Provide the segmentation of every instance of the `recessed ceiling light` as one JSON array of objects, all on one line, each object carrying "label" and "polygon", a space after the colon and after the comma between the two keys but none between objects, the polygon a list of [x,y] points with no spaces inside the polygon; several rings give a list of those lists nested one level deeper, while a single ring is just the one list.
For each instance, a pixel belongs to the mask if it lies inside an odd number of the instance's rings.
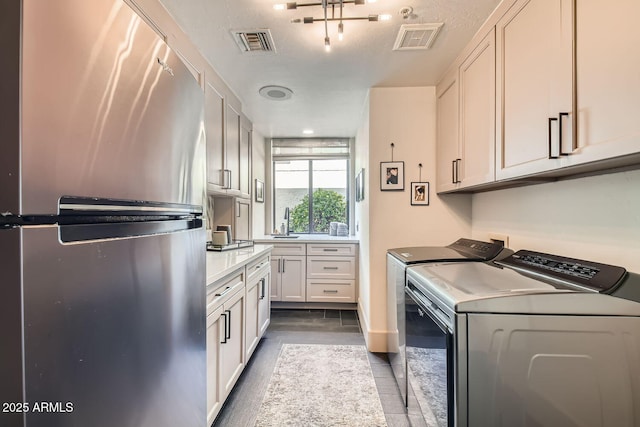
[{"label": "recessed ceiling light", "polygon": [[311,129],[304,129],[302,132],[303,134],[308,135],[314,134],[314,131]]},{"label": "recessed ceiling light", "polygon": [[293,92],[291,89],[280,86],[271,85],[263,87],[259,90],[260,95],[268,99],[273,100],[284,100],[292,98]]}]

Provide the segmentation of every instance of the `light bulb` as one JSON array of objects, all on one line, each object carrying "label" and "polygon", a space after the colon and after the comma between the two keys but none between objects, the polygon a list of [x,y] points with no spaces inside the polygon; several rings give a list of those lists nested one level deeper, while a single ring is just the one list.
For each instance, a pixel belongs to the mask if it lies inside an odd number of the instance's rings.
[{"label": "light bulb", "polygon": [[390,20],[391,19],[391,15],[389,14],[381,14],[383,15],[379,15],[379,20],[384,21]]},{"label": "light bulb", "polygon": [[276,4],[272,7],[276,10],[285,10],[286,8],[286,4]]},{"label": "light bulb", "polygon": [[338,37],[339,41],[342,41],[344,37],[343,31],[344,27],[342,22],[340,22],[338,26]]},{"label": "light bulb", "polygon": [[378,0],[367,0],[367,3],[374,3]]},{"label": "light bulb", "polygon": [[328,36],[326,37],[325,38],[325,50],[326,52],[330,52],[331,50],[330,40]]}]

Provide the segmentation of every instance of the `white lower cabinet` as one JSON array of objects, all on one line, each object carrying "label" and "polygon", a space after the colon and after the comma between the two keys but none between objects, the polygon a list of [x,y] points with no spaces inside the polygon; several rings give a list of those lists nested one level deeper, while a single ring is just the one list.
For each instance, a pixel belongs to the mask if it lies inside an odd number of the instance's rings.
[{"label": "white lower cabinet", "polygon": [[271,301],[286,302],[334,302],[353,303],[357,301],[356,293],[357,259],[357,244],[351,243],[292,243],[274,244],[273,254],[271,261]]},{"label": "white lower cabinet", "polygon": [[244,367],[245,358],[244,351],[244,305],[245,299],[244,288],[232,296],[229,301],[225,303],[222,314],[224,334],[220,342],[220,375],[219,380],[220,394],[226,398],[235,384],[241,373]]},{"label": "white lower cabinet", "polygon": [[306,302],[306,244],[302,243],[286,243],[284,244],[275,244],[272,252],[271,267],[272,288],[270,293],[272,301],[297,302]]},{"label": "white lower cabinet", "polygon": [[246,296],[246,344],[245,348],[247,361],[251,357],[261,338],[265,332],[270,322],[270,278],[271,274],[269,257],[266,257],[247,267],[248,277]]},{"label": "white lower cabinet", "polygon": [[316,279],[307,279],[307,302],[340,302],[351,303],[356,301],[356,293],[355,280]]},{"label": "white lower cabinet", "polygon": [[355,264],[355,257],[321,256],[307,256],[307,279],[314,279],[324,278],[333,279],[355,279],[355,273],[356,269]]},{"label": "white lower cabinet", "polygon": [[219,352],[220,342],[224,333],[221,327],[221,315],[223,311],[222,305],[217,308],[209,312],[207,316],[206,345],[207,349],[206,353],[207,367],[207,425],[211,425],[219,411],[223,402],[218,385],[219,371]]},{"label": "white lower cabinet", "polygon": [[306,293],[308,302],[338,302],[351,303],[356,302],[356,280],[357,268],[357,246],[353,244],[332,244],[308,244],[307,253],[312,255],[307,256],[307,270]]},{"label": "white lower cabinet", "polygon": [[207,286],[207,328],[206,332],[207,360],[207,426],[213,423],[221,408],[269,325],[270,317],[270,256],[266,255],[239,268],[223,278]]},{"label": "white lower cabinet", "polygon": [[207,369],[207,421],[209,425],[213,422],[230,390],[239,376],[244,364],[243,341],[244,305],[245,279],[245,272],[243,268],[234,272],[207,288],[207,330],[206,335]]},{"label": "white lower cabinet", "polygon": [[281,291],[281,301],[293,301],[304,302],[306,299],[305,284],[305,256],[286,256],[281,258],[280,281]]},{"label": "white lower cabinet", "polygon": [[305,290],[305,283],[306,279],[305,272],[305,256],[274,256],[271,261],[272,275],[273,281],[270,293],[272,302],[273,301],[304,302],[306,297]]}]

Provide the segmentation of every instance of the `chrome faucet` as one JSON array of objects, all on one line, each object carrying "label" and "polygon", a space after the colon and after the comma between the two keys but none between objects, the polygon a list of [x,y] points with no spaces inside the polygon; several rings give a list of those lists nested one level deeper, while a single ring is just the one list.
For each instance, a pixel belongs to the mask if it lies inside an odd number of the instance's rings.
[{"label": "chrome faucet", "polygon": [[285,223],[285,232],[284,234],[288,236],[290,233],[290,211],[289,207],[286,207],[285,209],[285,213],[284,218],[286,222]]}]

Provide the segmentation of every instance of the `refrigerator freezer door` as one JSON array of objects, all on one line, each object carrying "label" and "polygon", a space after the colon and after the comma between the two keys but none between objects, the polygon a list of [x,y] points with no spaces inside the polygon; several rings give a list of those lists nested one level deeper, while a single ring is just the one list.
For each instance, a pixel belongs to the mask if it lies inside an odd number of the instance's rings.
[{"label": "refrigerator freezer door", "polygon": [[205,148],[203,120],[203,93],[199,85],[175,53],[121,0],[58,0],[54,2],[24,0],[22,27],[22,73],[21,140],[14,141],[21,144],[22,205],[20,215],[55,214],[59,197],[65,195],[203,205],[205,177]]},{"label": "refrigerator freezer door", "polygon": [[25,397],[27,402],[62,402],[62,410],[54,413],[30,411],[26,416],[27,426],[81,425],[98,427],[185,426],[204,426],[206,422],[205,267],[205,235],[201,229],[127,239],[117,239],[60,245],[57,226],[22,229],[24,324]]},{"label": "refrigerator freezer door", "polygon": [[[1,380],[0,391],[0,402],[7,403],[23,403],[22,352],[22,316],[21,303],[22,299],[20,283],[20,230],[16,228],[10,229],[4,229],[0,227],[0,271],[2,275],[0,282],[0,376]],[[22,415],[20,411],[8,412],[0,411],[0,426],[14,426],[21,425]]]}]

